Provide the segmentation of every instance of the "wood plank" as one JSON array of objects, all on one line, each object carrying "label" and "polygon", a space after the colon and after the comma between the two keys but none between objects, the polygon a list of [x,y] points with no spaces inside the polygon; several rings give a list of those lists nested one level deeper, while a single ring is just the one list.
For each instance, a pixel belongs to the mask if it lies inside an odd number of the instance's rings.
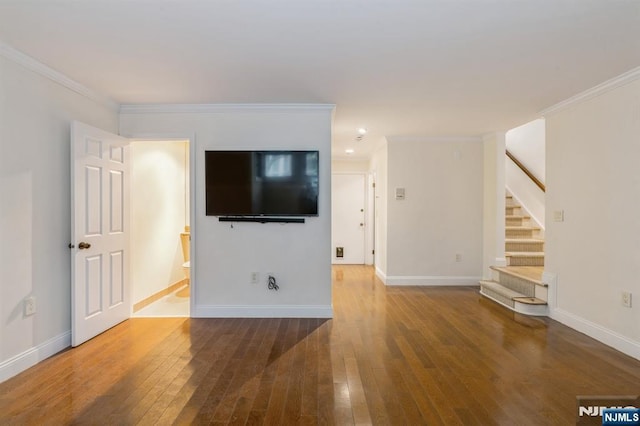
[{"label": "wood plank", "polygon": [[235,319],[133,318],[75,349],[63,351],[0,385],[0,424],[79,424],[101,422],[112,424],[437,424],[574,424],[576,395],[640,394],[640,362],[547,318],[526,318],[485,301],[473,287],[384,287],[370,266],[335,266],[333,287],[335,319]]}]

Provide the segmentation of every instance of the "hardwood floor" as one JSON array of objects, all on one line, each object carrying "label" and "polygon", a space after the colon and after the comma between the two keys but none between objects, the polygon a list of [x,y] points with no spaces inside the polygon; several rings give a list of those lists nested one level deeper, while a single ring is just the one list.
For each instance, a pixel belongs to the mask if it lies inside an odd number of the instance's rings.
[{"label": "hardwood floor", "polygon": [[0,424],[112,424],[116,425],[151,424],[244,424],[257,425],[370,424],[559,425],[576,424],[576,395],[617,395],[640,394],[640,363],[550,319],[521,317],[479,296],[477,287],[387,287],[376,280],[371,267],[342,266],[334,268],[334,319],[235,319],[135,318],[121,324],[77,348],[64,351],[0,385]]}]

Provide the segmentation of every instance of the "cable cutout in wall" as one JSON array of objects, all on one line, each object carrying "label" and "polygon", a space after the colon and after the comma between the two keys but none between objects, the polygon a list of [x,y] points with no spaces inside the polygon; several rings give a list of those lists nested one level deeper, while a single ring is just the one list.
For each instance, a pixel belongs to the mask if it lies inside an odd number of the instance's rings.
[{"label": "cable cutout in wall", "polygon": [[277,284],[275,276],[269,275],[268,280],[268,289],[273,290],[279,290],[279,286]]}]

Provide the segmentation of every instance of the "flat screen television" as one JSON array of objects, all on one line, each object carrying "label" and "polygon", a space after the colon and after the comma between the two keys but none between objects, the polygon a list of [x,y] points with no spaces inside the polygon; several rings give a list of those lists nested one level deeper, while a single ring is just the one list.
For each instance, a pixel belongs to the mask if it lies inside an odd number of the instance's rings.
[{"label": "flat screen television", "polygon": [[289,217],[318,215],[319,151],[205,151],[206,198],[206,215],[213,216],[272,216]]}]

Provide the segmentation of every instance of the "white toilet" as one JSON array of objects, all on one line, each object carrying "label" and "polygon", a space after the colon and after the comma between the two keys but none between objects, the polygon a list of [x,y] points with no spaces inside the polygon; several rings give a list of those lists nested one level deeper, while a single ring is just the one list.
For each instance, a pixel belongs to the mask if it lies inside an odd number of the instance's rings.
[{"label": "white toilet", "polygon": [[184,262],[182,266],[185,276],[185,280],[186,286],[177,292],[176,296],[185,298],[190,296],[190,233],[190,227],[185,225],[185,231],[180,234],[183,257]]},{"label": "white toilet", "polygon": [[187,280],[190,280],[190,261],[185,261],[182,266],[185,276]]},{"label": "white toilet", "polygon": [[184,262],[182,266],[184,273],[188,283],[190,279],[190,226],[185,226],[185,231],[180,234],[183,257]]}]

